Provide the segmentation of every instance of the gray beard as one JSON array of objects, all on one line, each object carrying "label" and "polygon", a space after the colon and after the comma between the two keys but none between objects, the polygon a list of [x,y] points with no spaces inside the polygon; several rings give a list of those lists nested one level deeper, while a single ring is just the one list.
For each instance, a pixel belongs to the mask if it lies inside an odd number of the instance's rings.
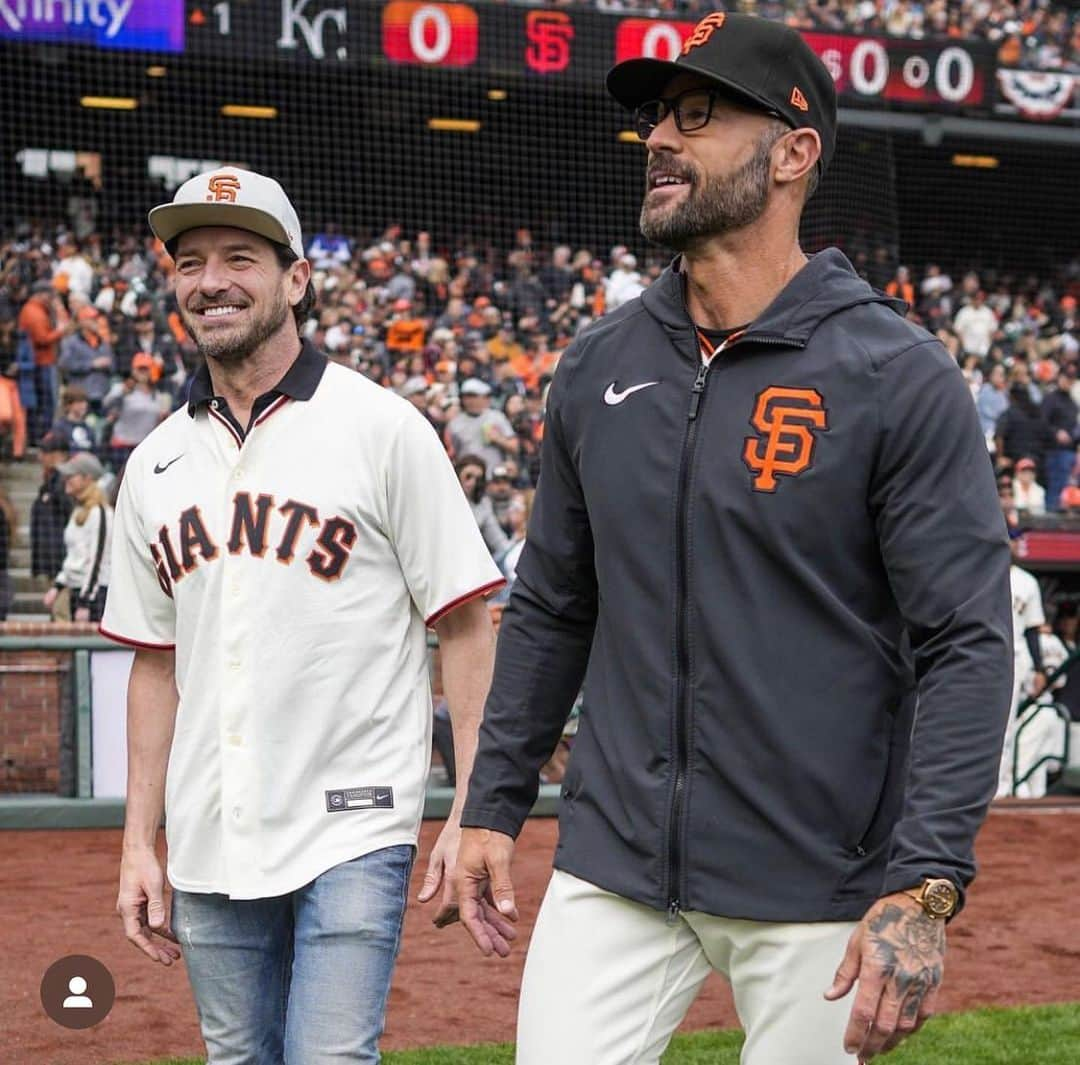
[{"label": "gray beard", "polygon": [[283,293],[279,293],[278,301],[270,306],[264,316],[254,319],[245,331],[207,340],[200,337],[197,325],[198,318],[185,312],[181,314],[195,342],[199,352],[204,358],[227,364],[237,364],[248,359],[269,339],[280,329],[291,312],[291,308]]},{"label": "gray beard", "polygon": [[732,174],[707,176],[703,186],[696,175],[692,178],[689,190],[682,202],[671,208],[647,208],[648,193],[640,214],[639,227],[642,234],[650,242],[681,252],[689,251],[705,240],[745,228],[761,217],[766,207],[770,183],[769,164],[771,150],[779,135],[768,129],[759,140],[753,155],[745,164]]}]

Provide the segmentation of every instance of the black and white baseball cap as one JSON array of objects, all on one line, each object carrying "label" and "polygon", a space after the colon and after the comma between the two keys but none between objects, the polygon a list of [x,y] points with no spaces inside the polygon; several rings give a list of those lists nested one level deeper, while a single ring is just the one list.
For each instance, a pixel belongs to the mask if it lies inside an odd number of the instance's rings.
[{"label": "black and white baseball cap", "polygon": [[181,233],[194,228],[213,226],[229,226],[253,232],[271,241],[288,247],[297,258],[305,258],[300,223],[295,210],[280,184],[272,178],[237,167],[226,167],[195,175],[179,187],[170,203],[155,206],[149,213],[148,220],[152,231],[172,252],[172,243]]},{"label": "black and white baseball cap", "polygon": [[700,21],[685,42],[679,56],[673,61],[650,58],[629,59],[613,67],[606,77],[607,90],[620,103],[631,110],[661,96],[667,84],[679,73],[691,73],[703,76],[747,106],[775,114],[793,128],[812,128],[818,132],[821,142],[820,169],[825,170],[835,149],[837,126],[837,101],[834,80],[825,65],[796,30],[773,20],[736,13],[714,12]]}]

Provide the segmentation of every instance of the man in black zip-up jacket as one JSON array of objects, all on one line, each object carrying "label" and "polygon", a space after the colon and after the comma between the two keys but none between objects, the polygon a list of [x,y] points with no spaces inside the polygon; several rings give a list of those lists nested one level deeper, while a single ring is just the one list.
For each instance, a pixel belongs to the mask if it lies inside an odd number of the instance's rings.
[{"label": "man in black zip-up jacket", "polygon": [[[835,103],[830,76],[793,30],[733,14],[702,21],[676,64],[636,59],[608,76],[613,95],[633,105],[650,153],[642,232],[684,252],[649,290],[581,335],[562,358],[550,390],[540,479],[516,585],[502,622],[494,676],[469,791],[457,880],[463,919],[484,953],[508,951],[507,922],[517,920],[508,871],[514,840],[537,794],[537,778],[584,678],[584,708],[564,786],[554,875],[531,942],[519,1018],[518,1065],[610,1065],[656,1061],[711,966],[730,977],[746,1034],[745,1065],[827,1065],[886,1052],[930,1014],[941,978],[945,925],[974,875],[972,842],[992,798],[1012,685],[1007,538],[978,418],[958,368],[938,341],[903,318],[904,304],[871,290],[836,249],[806,259],[796,241],[801,208],[833,146]],[[838,1000],[859,982],[852,1012]]]}]

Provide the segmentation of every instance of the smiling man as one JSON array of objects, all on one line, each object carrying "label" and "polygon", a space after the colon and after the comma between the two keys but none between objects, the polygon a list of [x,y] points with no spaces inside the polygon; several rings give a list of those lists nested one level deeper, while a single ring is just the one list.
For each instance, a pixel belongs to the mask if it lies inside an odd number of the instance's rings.
[{"label": "smiling man", "polygon": [[743,1065],[837,1065],[890,1049],[932,1012],[942,972],[946,927],[974,874],[972,841],[992,797],[1011,688],[1008,550],[986,447],[961,373],[938,341],[903,318],[903,305],[871,290],[837,249],[807,257],[797,243],[801,213],[834,151],[837,105],[831,75],[794,29],[753,17],[715,13],[698,23],[676,61],[630,60],[608,74],[609,91],[632,110],[648,152],[641,233],[681,253],[653,286],[581,335],[564,354],[550,389],[540,477],[529,529],[501,634],[466,811],[458,879],[462,917],[482,952],[510,950],[484,899],[516,920],[510,865],[516,836],[584,678],[584,707],[563,788],[556,866],[529,945],[519,1016],[517,1065],[645,1065],[656,1062],[711,969],[729,978],[746,1036]]},{"label": "smiling man", "polygon": [[[490,681],[494,634],[483,594],[502,584],[435,433],[409,402],[328,360],[298,334],[314,300],[296,213],[277,181],[232,167],[194,177],[150,214],[150,225],[175,259],[177,307],[206,362],[191,384],[188,403],[148,436],[128,461],[117,509],[111,585],[101,631],[137,648],[128,693],[128,789],[118,908],[131,944],[165,966],[184,954],[211,1065],[375,1063],[424,799],[432,723],[425,626],[437,629],[455,740],[459,795],[429,859],[421,900],[442,894],[436,922],[454,918],[450,881],[460,836],[459,819],[484,694]],[[170,919],[155,842],[163,810],[167,810],[168,878],[173,888]]]}]

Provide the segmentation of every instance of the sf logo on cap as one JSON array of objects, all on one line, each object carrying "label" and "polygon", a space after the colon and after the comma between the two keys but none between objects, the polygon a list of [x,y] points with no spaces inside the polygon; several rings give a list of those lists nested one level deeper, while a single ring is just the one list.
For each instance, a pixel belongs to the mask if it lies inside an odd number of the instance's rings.
[{"label": "sf logo on cap", "polygon": [[208,185],[209,194],[206,198],[207,201],[220,202],[235,202],[237,192],[240,188],[240,182],[236,176],[228,174],[214,176],[210,179]]},{"label": "sf logo on cap", "polygon": [[777,475],[797,476],[811,465],[816,439],[813,430],[828,431],[827,414],[820,394],[816,389],[772,386],[760,393],[750,423],[762,435],[745,439],[743,458],[750,471],[756,475],[753,479],[753,490],[770,493],[777,490]]},{"label": "sf logo on cap", "polygon": [[705,44],[710,38],[714,32],[722,27],[726,19],[726,15],[718,11],[708,15],[699,22],[684,43],[682,50],[682,55],[686,55],[693,48]]}]

